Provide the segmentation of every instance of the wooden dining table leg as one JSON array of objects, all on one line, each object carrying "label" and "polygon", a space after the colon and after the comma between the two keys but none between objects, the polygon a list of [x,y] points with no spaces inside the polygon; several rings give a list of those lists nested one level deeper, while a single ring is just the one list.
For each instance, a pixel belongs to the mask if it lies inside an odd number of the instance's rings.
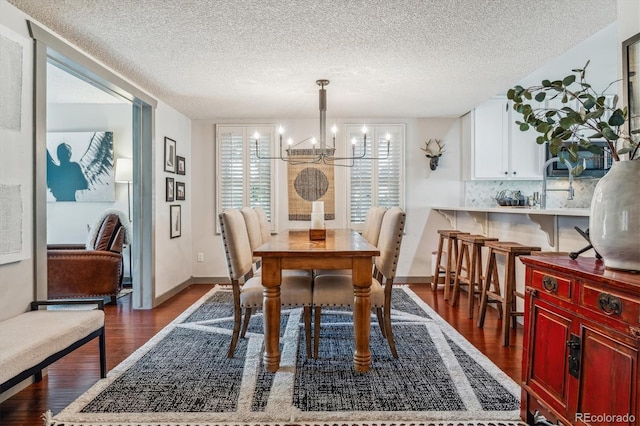
[{"label": "wooden dining table leg", "polygon": [[275,258],[263,257],[262,262],[263,307],[264,325],[264,336],[265,348],[263,356],[263,360],[266,371],[274,373],[279,369],[281,356],[279,347],[281,304],[280,292],[281,274],[281,265],[280,258]]},{"label": "wooden dining table leg", "polygon": [[371,365],[370,340],[370,311],[371,305],[370,294],[372,262],[372,258],[368,257],[357,257],[353,259],[353,272],[352,276],[354,289],[354,338],[355,342],[354,361],[354,367],[355,371],[365,372],[369,370]]}]

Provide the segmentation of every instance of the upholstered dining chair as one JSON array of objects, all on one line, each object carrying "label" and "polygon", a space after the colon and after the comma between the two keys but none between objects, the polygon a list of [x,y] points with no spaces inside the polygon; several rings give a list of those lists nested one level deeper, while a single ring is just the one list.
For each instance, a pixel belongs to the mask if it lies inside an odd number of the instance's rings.
[{"label": "upholstered dining chair", "polygon": [[257,215],[259,220],[261,235],[262,233],[262,242],[265,243],[271,238],[271,231],[268,218],[266,212],[263,208],[259,207],[255,207],[253,208]]},{"label": "upholstered dining chair", "polygon": [[[362,230],[362,236],[372,245],[377,246],[380,232],[380,229],[384,215],[388,208],[377,206],[372,206],[367,212]],[[331,275],[351,275],[352,271],[348,268],[343,270],[315,270],[315,276],[328,274]]]},{"label": "upholstered dining chair", "polygon": [[[245,314],[242,330],[242,337],[244,337],[253,309],[262,308],[263,298],[263,288],[261,282],[261,277],[253,275],[253,259],[249,236],[243,214],[237,209],[228,209],[219,214],[219,219],[223,243],[227,261],[228,272],[232,287],[234,303],[234,327],[228,357],[233,357],[241,329],[242,315],[243,309]],[[312,294],[312,281],[310,275],[293,275],[289,276],[283,274],[281,286],[281,305],[289,307],[302,306],[304,313],[305,333],[307,357],[311,357],[311,316]]]},{"label": "upholstered dining chair", "polygon": [[[262,245],[270,240],[271,236],[268,226],[267,217],[263,209],[259,208],[243,207],[240,210],[244,218],[252,252]],[[289,269],[281,271],[283,275],[303,275],[311,277],[311,271],[303,270],[287,270]],[[258,257],[253,257],[254,271],[254,276],[260,276],[262,271],[261,267],[261,259]]]},{"label": "upholstered dining chair", "polygon": [[[405,224],[405,212],[397,206],[386,211],[382,221],[377,245],[380,251],[380,256],[375,259],[373,276],[370,295],[372,308],[375,308],[377,317],[382,333],[389,345],[392,354],[396,359],[398,356],[391,326],[391,296]],[[324,274],[315,277],[313,291],[314,319],[314,358],[318,357],[320,326],[322,307],[337,306],[354,306],[354,294],[351,276],[338,274],[334,275]]]}]

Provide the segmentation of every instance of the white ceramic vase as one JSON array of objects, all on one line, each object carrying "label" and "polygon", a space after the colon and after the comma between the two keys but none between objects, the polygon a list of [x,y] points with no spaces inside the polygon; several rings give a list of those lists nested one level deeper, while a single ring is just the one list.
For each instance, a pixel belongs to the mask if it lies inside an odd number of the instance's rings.
[{"label": "white ceramic vase", "polygon": [[618,161],[614,162],[611,169],[597,184],[592,198],[589,225],[589,233],[591,242],[594,248],[603,258],[606,267],[612,269],[640,271],[640,160],[632,161]]}]

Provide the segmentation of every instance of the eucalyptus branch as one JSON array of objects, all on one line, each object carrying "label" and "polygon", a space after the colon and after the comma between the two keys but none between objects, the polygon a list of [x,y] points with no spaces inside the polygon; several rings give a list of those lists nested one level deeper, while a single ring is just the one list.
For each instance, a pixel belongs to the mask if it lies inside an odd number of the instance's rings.
[{"label": "eucalyptus branch", "polygon": [[[612,105],[607,105],[605,93],[615,82],[610,83],[602,93],[596,92],[586,80],[585,71],[589,62],[581,69],[573,69],[574,73],[561,80],[543,80],[541,84],[527,88],[516,86],[507,92],[508,99],[513,102],[513,109],[522,115],[523,121],[515,121],[523,132],[533,127],[540,135],[535,139],[538,144],[548,143],[550,151],[555,155],[561,150],[567,150],[571,158],[577,158],[578,147],[582,146],[595,153],[600,153],[601,149],[590,142],[594,139],[604,139],[614,160],[620,161],[620,154],[630,153],[630,159],[634,159],[638,149],[638,145],[631,136],[624,133],[623,129],[628,117],[627,107],[617,108],[618,96],[614,95]],[[540,103],[559,98],[563,106],[559,108],[532,106],[533,101]],[[623,147],[618,151],[615,146],[619,140],[623,141]],[[576,100],[575,109],[570,105]],[[586,136],[584,132],[594,132]]]}]

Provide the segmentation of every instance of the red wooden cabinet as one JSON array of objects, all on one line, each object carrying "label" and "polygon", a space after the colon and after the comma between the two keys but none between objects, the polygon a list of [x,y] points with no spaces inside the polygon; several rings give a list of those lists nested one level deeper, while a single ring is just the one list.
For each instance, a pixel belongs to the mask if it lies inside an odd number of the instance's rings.
[{"label": "red wooden cabinet", "polygon": [[525,318],[525,329],[523,345],[522,418],[530,424],[542,419],[552,423],[583,425],[617,425],[640,426],[640,368],[640,275],[606,270],[602,262],[591,258],[570,259],[566,256],[527,256],[521,258],[526,267]]}]

